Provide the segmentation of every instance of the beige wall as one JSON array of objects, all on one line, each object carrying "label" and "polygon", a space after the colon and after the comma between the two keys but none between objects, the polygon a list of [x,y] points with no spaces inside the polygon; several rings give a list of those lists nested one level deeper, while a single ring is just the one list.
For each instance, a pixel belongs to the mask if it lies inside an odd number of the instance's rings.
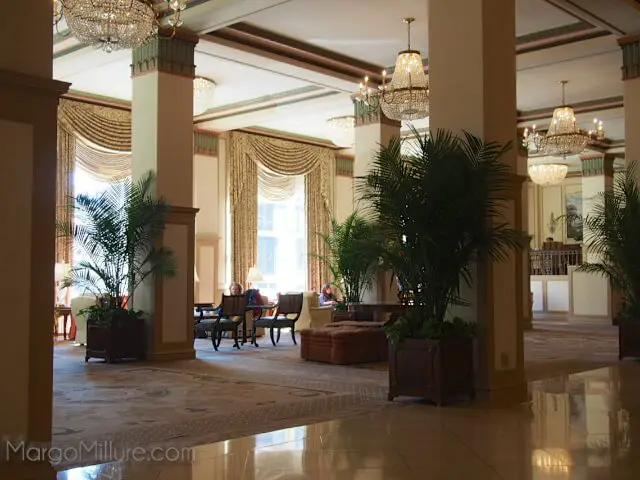
[{"label": "beige wall", "polygon": [[582,178],[579,176],[567,178],[562,184],[543,187],[530,182],[528,188],[528,199],[529,203],[528,222],[528,228],[529,234],[535,236],[531,244],[532,248],[540,248],[544,239],[548,236],[553,236],[555,241],[567,243],[576,243],[575,240],[566,238],[566,227],[563,223],[558,223],[555,233],[552,235],[549,228],[550,219],[552,214],[556,218],[566,213],[565,202],[567,195],[576,194],[581,194],[582,188]]},{"label": "beige wall", "polygon": [[196,270],[200,279],[195,288],[195,302],[217,302],[226,288],[228,281],[226,277],[226,234],[228,187],[227,189],[226,140],[220,137],[218,154],[214,156],[195,154],[194,159],[194,204],[199,210],[196,220]]},{"label": "beige wall", "polygon": [[354,190],[354,178],[346,176],[335,176],[333,192],[334,192],[334,217],[340,222],[344,221],[354,210],[355,191]]}]

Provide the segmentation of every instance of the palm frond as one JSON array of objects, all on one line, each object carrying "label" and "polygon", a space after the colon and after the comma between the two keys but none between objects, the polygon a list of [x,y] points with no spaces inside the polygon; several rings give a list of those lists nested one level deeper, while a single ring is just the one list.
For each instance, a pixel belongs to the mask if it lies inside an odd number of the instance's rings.
[{"label": "palm frond", "polygon": [[113,184],[105,191],[97,195],[77,195],[69,208],[73,208],[77,222],[75,225],[65,220],[57,224],[58,235],[72,238],[75,246],[83,252],[87,259],[75,265],[65,283],[109,299],[121,306],[123,297],[133,294],[135,288],[152,275],[163,277],[176,275],[176,268],[173,253],[169,248],[157,246],[157,242],[164,229],[169,207],[164,199],[155,197],[155,173],[149,172],[136,182],[127,179]]},{"label": "palm frond", "polygon": [[413,292],[417,303],[427,306],[433,317],[441,322],[449,305],[467,303],[460,295],[460,283],[471,284],[473,280],[470,265],[480,259],[504,261],[511,250],[523,248],[528,242],[525,233],[515,229],[505,218],[506,195],[511,181],[510,168],[501,160],[513,146],[484,141],[465,132],[461,138],[448,131],[438,130],[422,137],[415,129],[406,154],[402,153],[403,140],[396,138],[378,152],[366,176],[358,180],[357,191],[369,210],[371,218],[385,239],[382,259]]}]

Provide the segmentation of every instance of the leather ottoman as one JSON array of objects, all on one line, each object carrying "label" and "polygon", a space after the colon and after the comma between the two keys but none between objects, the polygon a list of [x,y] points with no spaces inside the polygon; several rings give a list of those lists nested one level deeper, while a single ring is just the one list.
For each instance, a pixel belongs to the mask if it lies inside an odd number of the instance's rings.
[{"label": "leather ottoman", "polygon": [[380,324],[373,326],[345,326],[314,329],[305,329],[300,332],[301,340],[301,357],[306,360],[342,365],[388,361],[388,341]]}]

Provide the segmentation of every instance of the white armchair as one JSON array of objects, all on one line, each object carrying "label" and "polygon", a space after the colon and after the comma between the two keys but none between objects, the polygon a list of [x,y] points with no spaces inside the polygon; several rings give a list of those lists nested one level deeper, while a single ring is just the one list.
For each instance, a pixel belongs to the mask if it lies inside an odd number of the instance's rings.
[{"label": "white armchair", "polygon": [[86,344],[87,338],[87,320],[85,315],[78,312],[93,305],[96,303],[96,298],[91,296],[79,296],[81,297],[72,298],[70,302],[71,311],[76,325],[75,345],[80,346]]}]

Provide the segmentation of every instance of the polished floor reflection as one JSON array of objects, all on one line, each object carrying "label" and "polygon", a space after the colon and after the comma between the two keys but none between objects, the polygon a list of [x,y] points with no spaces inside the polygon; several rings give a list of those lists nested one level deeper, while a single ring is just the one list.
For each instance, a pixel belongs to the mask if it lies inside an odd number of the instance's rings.
[{"label": "polished floor reflection", "polygon": [[58,480],[134,480],[313,479],[385,480],[400,479],[475,479],[536,480],[557,479],[640,479],[640,364],[622,363],[617,366],[534,383],[530,387],[530,403],[506,408],[479,405],[438,408],[421,404],[404,404],[370,415],[293,428],[245,438],[184,449],[177,443],[154,451],[140,450],[136,458],[114,463],[59,472]]}]

